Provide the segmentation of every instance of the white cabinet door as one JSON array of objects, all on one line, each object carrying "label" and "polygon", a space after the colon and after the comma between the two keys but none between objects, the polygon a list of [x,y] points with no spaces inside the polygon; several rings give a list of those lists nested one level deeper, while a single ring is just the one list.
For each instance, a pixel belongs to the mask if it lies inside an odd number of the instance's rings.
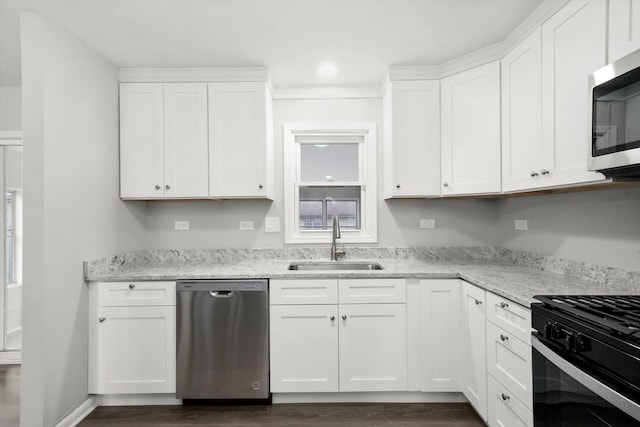
[{"label": "white cabinet door", "polygon": [[440,86],[438,80],[424,81],[395,81],[388,84],[385,94],[384,105],[384,164],[385,172],[384,198],[440,196]]},{"label": "white cabinet door", "polygon": [[272,149],[271,98],[267,85],[263,82],[226,82],[226,83],[209,83],[209,92],[210,196],[224,198],[271,198],[272,186],[271,179]]},{"label": "white cabinet door", "polygon": [[442,196],[489,193],[497,193],[501,191],[500,142],[500,62],[496,61],[446,78],[441,81],[442,108],[441,109]]},{"label": "white cabinet door", "polygon": [[340,391],[407,391],[407,345],[406,304],[348,304],[339,306],[340,324],[339,344],[340,348],[339,366],[340,376]]},{"label": "white cabinet door", "polygon": [[163,83],[121,83],[120,88],[120,194],[122,198],[140,198],[145,199],[164,198],[164,140],[163,117]]},{"label": "white cabinet door", "polygon": [[591,143],[591,132],[589,112],[590,95],[588,89],[588,75],[605,65],[606,41],[606,2],[599,0],[573,0],[542,25],[542,104],[543,112],[542,121],[543,155],[542,168],[546,173],[544,179],[551,185],[561,185],[582,183],[603,180],[604,175],[587,170],[588,151]]},{"label": "white cabinet door", "polygon": [[488,425],[491,427],[534,427],[532,411],[525,406],[497,381],[489,375],[488,380]]},{"label": "white cabinet door", "polygon": [[460,350],[460,291],[461,286],[459,280],[420,280],[420,325],[421,337],[420,341],[421,365],[421,385],[420,390],[424,392],[454,392],[460,390],[459,376],[461,363]]},{"label": "white cabinet door", "polygon": [[485,310],[486,300],[485,291],[463,281],[462,286],[462,342],[463,348],[462,379],[462,390],[465,396],[483,419],[487,420],[487,380],[486,357],[486,315]]},{"label": "white cabinet door", "polygon": [[283,305],[270,307],[271,392],[338,392],[338,314],[336,305]]},{"label": "white cabinet door", "polygon": [[164,128],[165,198],[203,198],[208,196],[209,177],[207,127],[207,87],[205,83],[165,83],[164,88]]},{"label": "white cabinet door", "polygon": [[640,48],[640,5],[637,0],[609,0],[609,52],[608,63],[613,62],[630,53]]},{"label": "white cabinet door", "polygon": [[176,311],[175,306],[150,306],[148,307],[101,307],[97,309],[98,318],[90,318],[90,322],[96,322],[97,349],[96,354],[98,373],[95,383],[90,382],[89,392],[98,394],[153,393],[175,393],[175,372],[176,366],[175,355],[176,351],[175,340]]},{"label": "white cabinet door", "polygon": [[504,57],[502,61],[502,182],[503,191],[514,191],[530,189],[541,186],[542,141],[541,134],[542,127],[541,118],[542,113],[541,98],[541,31],[538,27],[527,39],[517,46]]}]

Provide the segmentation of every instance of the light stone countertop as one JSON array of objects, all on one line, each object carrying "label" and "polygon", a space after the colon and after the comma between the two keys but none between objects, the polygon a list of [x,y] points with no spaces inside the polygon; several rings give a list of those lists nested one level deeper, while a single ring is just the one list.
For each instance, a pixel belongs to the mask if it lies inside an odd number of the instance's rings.
[{"label": "light stone countertop", "polygon": [[448,249],[419,248],[417,255],[413,249],[396,248],[383,250],[351,250],[356,255],[367,255],[359,258],[351,257],[345,261],[352,262],[363,261],[380,263],[385,270],[372,270],[290,271],[286,269],[291,262],[327,261],[324,248],[318,251],[311,249],[307,252],[279,250],[247,250],[140,251],[85,263],[85,280],[89,282],[167,280],[267,278],[271,279],[358,278],[454,279],[459,278],[527,307],[534,301],[533,295],[544,294],[640,294],[640,272],[596,266],[496,248],[461,248],[453,253]]}]

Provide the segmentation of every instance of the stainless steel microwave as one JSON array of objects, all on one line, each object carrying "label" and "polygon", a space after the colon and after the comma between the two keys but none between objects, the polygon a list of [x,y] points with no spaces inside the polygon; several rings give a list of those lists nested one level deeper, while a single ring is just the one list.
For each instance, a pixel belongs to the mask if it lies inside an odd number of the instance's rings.
[{"label": "stainless steel microwave", "polygon": [[606,176],[615,180],[640,179],[640,49],[610,64],[590,75],[589,81],[591,93],[591,132],[592,138],[588,162],[589,170],[601,172]]}]

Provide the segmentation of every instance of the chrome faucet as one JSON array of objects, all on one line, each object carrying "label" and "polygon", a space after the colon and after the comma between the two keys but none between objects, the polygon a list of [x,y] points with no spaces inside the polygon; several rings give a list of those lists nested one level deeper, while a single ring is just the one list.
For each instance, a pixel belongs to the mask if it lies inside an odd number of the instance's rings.
[{"label": "chrome faucet", "polygon": [[333,217],[332,244],[331,247],[331,261],[337,261],[339,256],[344,256],[346,253],[343,245],[343,249],[337,249],[336,244],[336,239],[340,239],[341,237],[338,218],[337,215]]}]

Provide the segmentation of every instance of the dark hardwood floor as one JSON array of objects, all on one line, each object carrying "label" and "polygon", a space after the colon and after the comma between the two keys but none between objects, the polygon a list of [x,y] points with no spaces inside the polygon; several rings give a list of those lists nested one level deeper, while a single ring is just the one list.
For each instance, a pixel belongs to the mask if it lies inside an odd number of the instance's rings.
[{"label": "dark hardwood floor", "polygon": [[140,427],[158,426],[162,427],[185,426],[220,426],[235,427],[239,426],[336,427],[376,427],[380,426],[407,427],[480,427],[485,425],[467,403],[394,404],[373,403],[371,404],[281,404],[269,406],[148,406],[126,407],[99,407],[77,426],[82,427],[115,426]]},{"label": "dark hardwood floor", "polygon": [[7,427],[19,427],[19,408],[20,386],[20,365],[0,365],[0,426]]}]

